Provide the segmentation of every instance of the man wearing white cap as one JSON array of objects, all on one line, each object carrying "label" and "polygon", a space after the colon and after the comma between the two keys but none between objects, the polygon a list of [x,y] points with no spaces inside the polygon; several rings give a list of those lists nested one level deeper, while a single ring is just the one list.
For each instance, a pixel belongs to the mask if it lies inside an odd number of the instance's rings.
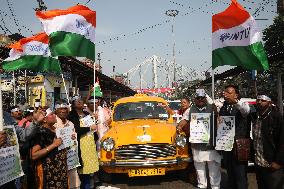
[{"label": "man wearing white cap", "polygon": [[282,189],[283,185],[283,178],[284,154],[284,124],[282,115],[273,107],[271,102],[271,98],[265,95],[257,96],[256,104],[257,110],[255,118],[253,121],[253,137],[255,156],[254,158],[256,167],[256,174],[258,186],[259,189]]},{"label": "man wearing white cap", "polygon": [[[197,174],[198,188],[207,188],[207,178],[206,163],[208,166],[211,189],[220,189],[221,174],[220,170],[221,162],[221,157],[218,153],[214,148],[214,143],[216,134],[216,126],[217,114],[215,105],[207,103],[206,94],[204,89],[197,89],[194,101],[194,104],[190,108],[188,118],[190,128],[193,123],[192,117],[198,114],[210,117],[208,124],[210,129],[208,133],[210,137],[208,143],[191,142],[191,146],[193,154],[194,164]],[[213,122],[213,114],[214,116],[214,125]],[[182,129],[179,126],[178,129]],[[215,128],[213,127],[215,124]]]}]

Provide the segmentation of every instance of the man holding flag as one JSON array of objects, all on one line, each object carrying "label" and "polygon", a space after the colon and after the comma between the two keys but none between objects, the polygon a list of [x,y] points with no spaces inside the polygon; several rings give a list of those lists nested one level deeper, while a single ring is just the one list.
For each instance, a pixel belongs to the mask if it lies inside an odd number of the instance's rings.
[{"label": "man holding flag", "polygon": [[[212,91],[214,91],[214,69],[219,66],[225,65],[240,66],[248,70],[268,70],[269,68],[267,57],[261,42],[261,33],[258,28],[254,19],[236,0],[232,0],[230,6],[223,12],[213,15],[212,20],[212,74],[213,72],[212,81]],[[224,95],[225,102],[219,113],[222,116],[234,116],[236,121],[235,126],[235,140],[246,136],[248,126],[246,118],[250,111],[248,104],[240,102],[239,92],[237,86],[230,85],[225,88]],[[241,189],[247,189],[248,187],[246,172],[246,162],[240,162],[234,154],[233,151],[223,151],[223,157],[225,168],[227,171],[230,188]]]}]

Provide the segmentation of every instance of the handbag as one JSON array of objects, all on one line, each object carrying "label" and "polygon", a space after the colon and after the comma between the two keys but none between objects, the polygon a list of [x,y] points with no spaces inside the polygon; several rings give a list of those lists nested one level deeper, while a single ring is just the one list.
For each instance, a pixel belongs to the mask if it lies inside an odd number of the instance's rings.
[{"label": "handbag", "polygon": [[251,149],[251,139],[249,138],[239,138],[241,139],[236,139],[234,145],[235,145],[234,148],[234,154],[237,160],[240,161],[248,161],[250,158],[251,152],[250,147]]}]

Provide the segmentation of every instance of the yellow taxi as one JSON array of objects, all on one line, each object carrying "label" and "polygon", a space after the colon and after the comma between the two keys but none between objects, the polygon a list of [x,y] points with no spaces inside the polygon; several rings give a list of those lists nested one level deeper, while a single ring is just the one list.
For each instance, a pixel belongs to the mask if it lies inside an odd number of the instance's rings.
[{"label": "yellow taxi", "polygon": [[119,99],[114,105],[111,126],[109,130],[101,140],[100,161],[100,165],[106,173],[125,173],[129,175],[129,177],[140,176],[165,175],[166,171],[181,170],[186,169],[188,165],[192,160],[188,153],[187,137],[176,133],[176,126],[174,125],[172,116],[168,114],[164,108],[167,103],[163,98],[144,95],[146,94],[136,94],[136,95]]}]

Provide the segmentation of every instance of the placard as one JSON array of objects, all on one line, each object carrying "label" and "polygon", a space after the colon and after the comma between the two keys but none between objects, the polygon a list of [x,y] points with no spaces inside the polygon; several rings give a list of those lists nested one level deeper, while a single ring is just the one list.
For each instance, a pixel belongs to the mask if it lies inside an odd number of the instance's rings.
[{"label": "placard", "polygon": [[191,113],[190,129],[190,133],[189,142],[194,143],[209,143],[210,135],[210,117],[211,113]]},{"label": "placard", "polygon": [[56,134],[57,138],[61,138],[63,142],[62,143],[58,148],[58,150],[61,150],[71,146],[74,144],[74,140],[72,140],[72,136],[74,127],[68,126],[69,127],[57,128],[56,129]]},{"label": "placard", "polygon": [[218,150],[227,151],[231,151],[233,148],[235,132],[235,116],[220,116],[219,119],[217,134],[216,141],[216,145],[215,149]]},{"label": "placard", "polygon": [[12,125],[10,126],[4,126],[3,130],[6,132],[7,136],[7,142],[1,147],[0,148],[0,186],[4,185],[4,184],[16,179],[17,178],[23,176],[24,174],[21,166],[19,148],[18,141],[14,126]]}]

